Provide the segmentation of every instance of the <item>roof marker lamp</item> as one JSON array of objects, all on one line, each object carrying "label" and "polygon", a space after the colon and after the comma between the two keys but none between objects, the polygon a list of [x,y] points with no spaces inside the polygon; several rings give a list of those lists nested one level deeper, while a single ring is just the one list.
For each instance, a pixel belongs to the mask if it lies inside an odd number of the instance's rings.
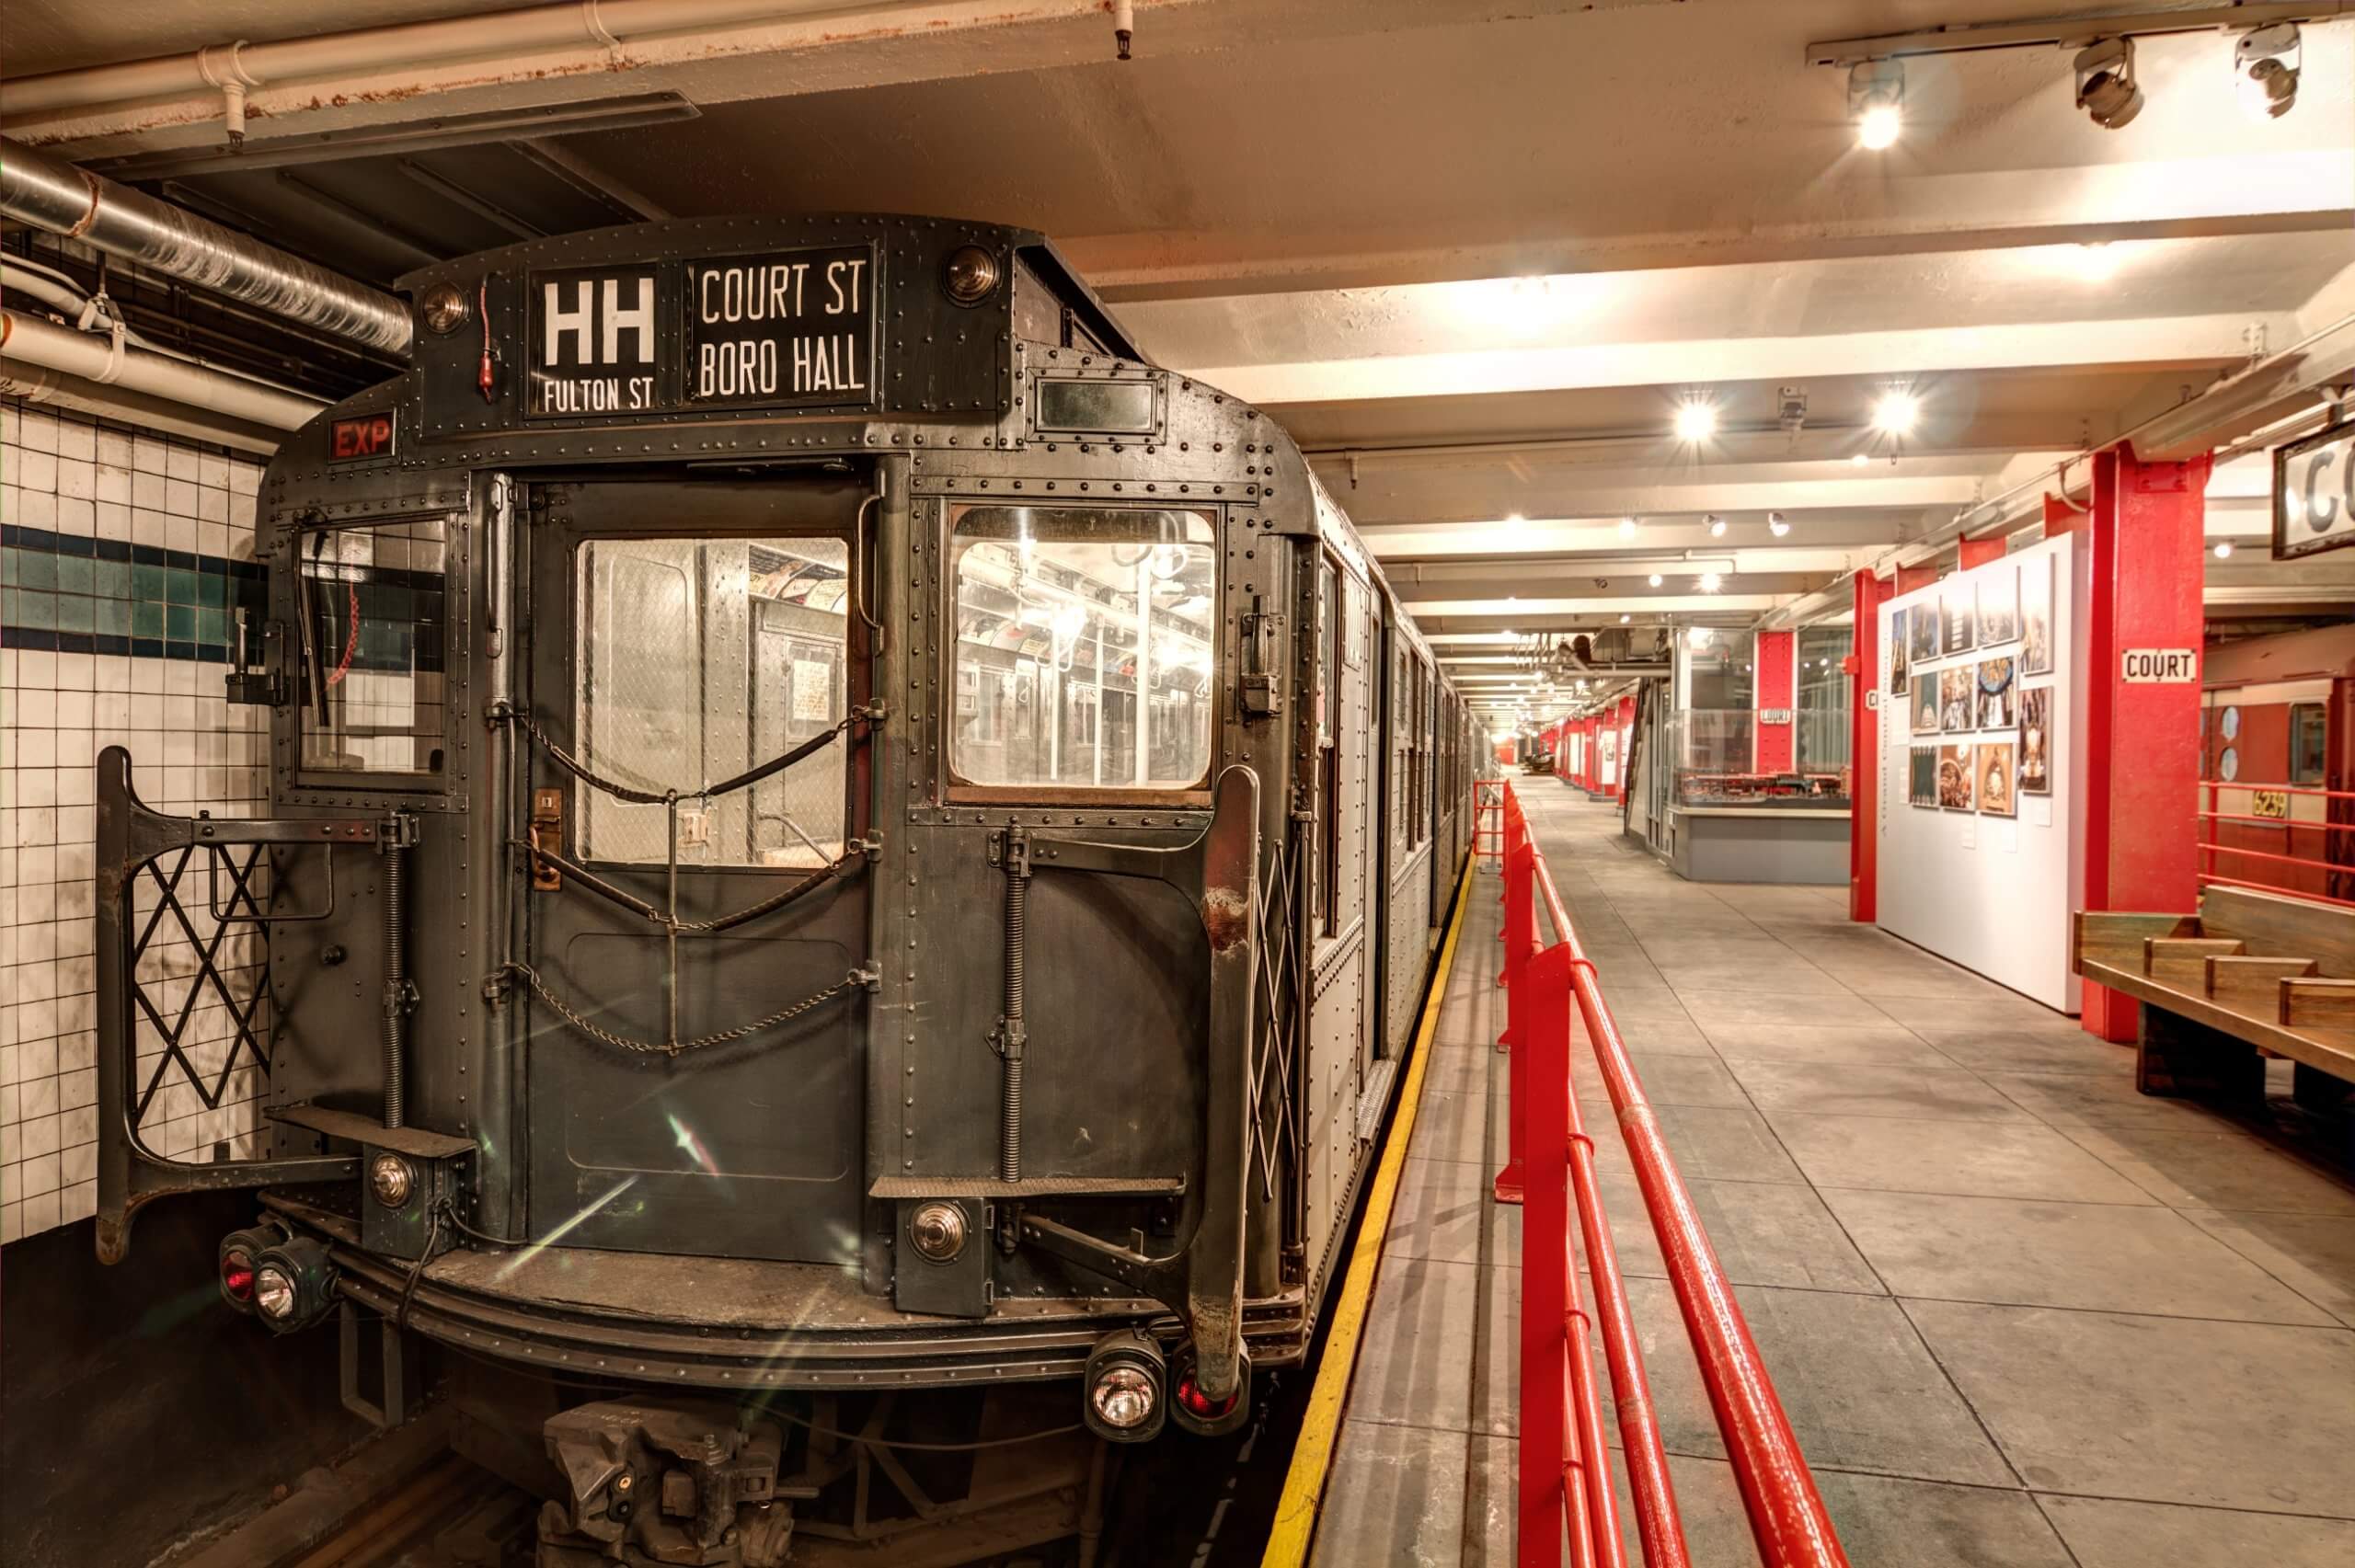
[{"label": "roof marker lamp", "polygon": [[1715,434],[1718,425],[1718,414],[1715,404],[1706,396],[1694,396],[1683,401],[1676,410],[1673,425],[1675,436],[1682,441],[1694,445],[1706,441]]},{"label": "roof marker lamp", "polygon": [[2074,56],[2075,102],[2101,128],[2115,130],[2123,128],[2139,115],[2146,99],[2135,74],[2134,45],[2131,38],[2120,37],[2098,40]]},{"label": "roof marker lamp", "polygon": [[2302,35],[2295,22],[2284,22],[2257,29],[2240,37],[2235,42],[2234,62],[2238,98],[2245,115],[2259,123],[2282,117],[2295,105],[2302,63]]},{"label": "roof marker lamp", "polygon": [[1884,151],[1897,143],[1903,130],[1903,69],[1900,61],[1862,61],[1851,68],[1848,86],[1848,108],[1859,146],[1869,151]]}]

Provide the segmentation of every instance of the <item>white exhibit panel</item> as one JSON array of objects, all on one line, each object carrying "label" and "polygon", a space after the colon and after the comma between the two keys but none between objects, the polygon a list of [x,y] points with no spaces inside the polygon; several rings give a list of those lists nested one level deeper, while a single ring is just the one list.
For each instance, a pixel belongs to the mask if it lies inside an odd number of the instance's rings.
[{"label": "white exhibit panel", "polygon": [[1879,610],[1877,906],[1881,928],[2062,1013],[2079,1012],[2082,982],[2070,971],[2071,914],[2081,904],[2083,822],[2082,773],[2086,586],[2077,540],[2065,534],[1889,601]]}]

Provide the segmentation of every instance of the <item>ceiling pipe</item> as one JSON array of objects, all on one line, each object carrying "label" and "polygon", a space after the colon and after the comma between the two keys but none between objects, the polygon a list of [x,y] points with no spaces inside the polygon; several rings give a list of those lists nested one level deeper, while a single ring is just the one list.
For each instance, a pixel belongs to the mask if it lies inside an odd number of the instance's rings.
[{"label": "ceiling pipe", "polygon": [[559,52],[580,55],[607,69],[619,66],[627,41],[791,21],[819,14],[844,19],[892,7],[845,5],[843,0],[570,0],[479,15],[389,25],[267,42],[226,41],[185,53],[32,75],[0,83],[0,115],[12,120],[195,96],[219,96],[234,133],[247,97],[260,89],[292,87],[352,74],[412,75],[440,65],[493,59],[537,77],[557,74],[543,63],[518,58]]},{"label": "ceiling pipe", "polygon": [[111,385],[104,385],[18,361],[0,360],[0,396],[109,418],[151,429],[265,456],[274,453],[283,442],[283,432]]},{"label": "ceiling pipe", "polygon": [[192,408],[206,410],[247,424],[281,431],[298,429],[327,406],[323,401],[271,388],[201,365],[119,344],[110,335],[82,333],[18,311],[0,309],[0,361],[13,361]]},{"label": "ceiling pipe", "polygon": [[413,332],[410,312],[402,300],[14,141],[0,140],[0,215],[86,243],[98,250],[390,354],[407,359]]}]

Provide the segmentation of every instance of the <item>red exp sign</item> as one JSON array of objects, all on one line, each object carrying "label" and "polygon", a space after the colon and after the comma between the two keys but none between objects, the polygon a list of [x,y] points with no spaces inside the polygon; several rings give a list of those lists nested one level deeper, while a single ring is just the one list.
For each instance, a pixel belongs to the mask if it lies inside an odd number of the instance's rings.
[{"label": "red exp sign", "polygon": [[347,461],[389,456],[395,449],[396,421],[394,412],[380,413],[334,421],[331,428],[330,461]]}]

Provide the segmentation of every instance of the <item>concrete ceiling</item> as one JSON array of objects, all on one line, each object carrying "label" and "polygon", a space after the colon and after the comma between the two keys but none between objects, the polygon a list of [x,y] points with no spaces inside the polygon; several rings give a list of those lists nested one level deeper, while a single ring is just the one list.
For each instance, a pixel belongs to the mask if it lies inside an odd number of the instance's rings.
[{"label": "concrete ceiling", "polygon": [[[616,202],[685,215],[786,209],[913,210],[1030,223],[1053,235],[1158,359],[1267,406],[1287,423],[1450,658],[1505,658],[1499,633],[1752,621],[1934,536],[1961,511],[2016,490],[2028,508],[2066,459],[2201,391],[2221,375],[2355,314],[2355,21],[2307,26],[2301,97],[2284,119],[2253,121],[2235,104],[2228,34],[2149,35],[2137,45],[2148,106],[2124,131],[2101,131],[2073,107],[2067,53],[2040,46],[1908,60],[1905,135],[1886,153],[1860,150],[1846,114],[1844,71],[1804,63],[1810,41],[2069,11],[2049,0],[1139,0],[1134,61],[1114,61],[1108,14],[1093,0],[781,5],[763,22],[629,40],[622,50],[408,66],[256,89],[255,140],[670,91],[698,107],[695,118],[562,139],[569,169],[600,177]],[[428,0],[360,0],[329,13],[288,0],[166,0],[133,8],[17,0],[0,27],[10,77],[199,46],[485,10]],[[100,156],[217,144],[216,109],[202,97],[17,113],[0,90],[8,132]],[[296,203],[324,189],[350,213],[417,181],[327,163],[287,181],[188,182],[218,199]],[[2221,476],[2211,533],[2253,540],[2264,526],[2261,462]],[[2280,571],[2245,551],[2215,576],[2220,600],[2262,613]],[[1695,396],[1717,406],[1719,432],[1700,443],[1672,439],[1675,410]],[[1919,400],[1918,424],[1901,441],[1870,426],[1892,388]],[[387,212],[407,245],[431,244],[444,226],[415,210]],[[1777,426],[1783,387],[1807,399],[1796,434]],[[467,172],[478,196],[503,166],[485,156]],[[354,269],[394,265],[345,235]],[[279,205],[255,222],[296,223],[300,207]],[[1465,662],[1466,682],[1511,671]]]}]

